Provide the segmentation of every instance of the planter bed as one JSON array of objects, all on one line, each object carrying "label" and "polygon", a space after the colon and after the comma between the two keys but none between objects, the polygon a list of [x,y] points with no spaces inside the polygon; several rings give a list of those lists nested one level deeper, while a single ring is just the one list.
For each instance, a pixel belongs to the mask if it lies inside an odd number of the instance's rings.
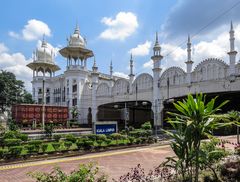
[{"label": "planter bed", "polygon": [[97,153],[101,152],[112,151],[122,149],[132,148],[143,147],[151,145],[154,145],[152,144],[136,144],[132,145],[128,145],[112,147],[94,150],[90,151],[78,150],[67,151],[59,152],[53,152],[46,154],[47,153],[41,154],[31,155],[31,156],[25,159],[20,158],[5,160],[0,161],[0,166],[8,165],[13,164],[17,164],[21,163],[39,161],[45,159],[43,160],[47,160],[54,159],[68,157],[80,156],[88,154]]}]

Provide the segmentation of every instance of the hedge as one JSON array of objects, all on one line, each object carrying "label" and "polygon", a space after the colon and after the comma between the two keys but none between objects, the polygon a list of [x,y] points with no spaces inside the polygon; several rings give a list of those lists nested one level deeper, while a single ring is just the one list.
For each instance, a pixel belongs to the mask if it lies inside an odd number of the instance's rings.
[{"label": "hedge", "polygon": [[21,152],[22,152],[23,148],[22,146],[13,146],[9,147],[9,150],[8,151],[11,156],[12,157],[16,158],[16,157],[20,156]]},{"label": "hedge", "polygon": [[21,139],[17,139],[14,138],[10,139],[4,139],[4,145],[8,147],[15,146],[16,146],[20,145],[21,141]]}]

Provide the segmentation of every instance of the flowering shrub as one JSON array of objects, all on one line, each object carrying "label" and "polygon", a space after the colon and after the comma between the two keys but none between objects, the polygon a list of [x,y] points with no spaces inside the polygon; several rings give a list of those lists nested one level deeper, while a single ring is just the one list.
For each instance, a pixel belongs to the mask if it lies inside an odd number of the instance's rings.
[{"label": "flowering shrub", "polygon": [[131,171],[124,175],[119,178],[118,180],[114,179],[112,180],[115,182],[151,182],[156,179],[161,179],[161,182],[170,182],[175,180],[175,176],[173,170],[167,167],[158,166],[153,170],[151,170],[147,173],[145,173],[144,168],[143,169],[139,163],[137,166],[131,169]]}]

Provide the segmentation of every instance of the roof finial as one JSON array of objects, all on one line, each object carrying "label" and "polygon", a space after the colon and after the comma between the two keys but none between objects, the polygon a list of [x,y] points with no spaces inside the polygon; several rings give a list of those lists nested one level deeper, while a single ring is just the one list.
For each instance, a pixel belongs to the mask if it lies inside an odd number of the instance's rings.
[{"label": "roof finial", "polygon": [[43,34],[42,43],[42,47],[46,47],[47,45],[45,38],[45,33]]},{"label": "roof finial", "polygon": [[188,33],[188,43],[190,43],[190,35]]},{"label": "roof finial", "polygon": [[110,75],[112,78],[113,71],[112,60],[111,58],[110,67]]},{"label": "roof finial", "polygon": [[156,30],[156,45],[158,42],[158,32]]},{"label": "roof finial", "polygon": [[94,62],[93,67],[96,67],[96,63],[95,54],[94,56]]},{"label": "roof finial", "polygon": [[74,33],[76,34],[80,34],[80,31],[77,19],[76,21],[76,25]]}]

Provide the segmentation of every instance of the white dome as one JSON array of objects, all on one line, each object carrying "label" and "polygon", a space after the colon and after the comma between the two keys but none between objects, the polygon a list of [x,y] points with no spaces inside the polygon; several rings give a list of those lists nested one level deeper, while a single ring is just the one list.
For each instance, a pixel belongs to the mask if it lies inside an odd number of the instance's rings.
[{"label": "white dome", "polygon": [[53,55],[54,53],[52,49],[53,48],[50,48],[45,40],[43,40],[42,43],[41,47],[37,48],[36,53],[36,61],[41,62],[45,62],[54,63],[53,57],[54,57]]},{"label": "white dome", "polygon": [[85,47],[85,42],[84,38],[80,35],[80,32],[78,27],[77,26],[74,32],[70,37],[69,44],[70,47]]}]

